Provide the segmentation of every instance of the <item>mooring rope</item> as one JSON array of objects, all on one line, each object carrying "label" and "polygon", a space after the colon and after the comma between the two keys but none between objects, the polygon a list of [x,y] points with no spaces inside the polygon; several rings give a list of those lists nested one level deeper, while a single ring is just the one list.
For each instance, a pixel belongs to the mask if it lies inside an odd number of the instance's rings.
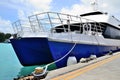
[{"label": "mooring rope", "polygon": [[35,76],[41,76],[45,74],[46,74],[48,67],[49,66],[58,62],[62,60],[66,57],[72,52],[75,47],[77,43],[75,43],[72,47],[67,53],[67,54],[64,55],[64,56],[57,60],[48,64],[42,68],[45,68],[43,72],[44,73],[39,74],[35,74],[35,72],[33,72],[31,73]]}]

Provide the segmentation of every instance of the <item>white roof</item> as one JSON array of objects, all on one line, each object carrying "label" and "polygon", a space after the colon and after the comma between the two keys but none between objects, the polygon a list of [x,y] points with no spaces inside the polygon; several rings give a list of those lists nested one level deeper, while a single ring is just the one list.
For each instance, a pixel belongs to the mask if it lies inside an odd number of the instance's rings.
[{"label": "white roof", "polygon": [[[90,22],[104,22],[104,23],[107,23],[112,25],[118,28],[120,28],[119,24],[120,25],[120,21],[113,16],[106,13],[103,13],[101,12],[101,14],[94,14],[94,13],[96,13],[96,12],[89,13],[84,15],[84,14],[81,16],[83,21],[85,21],[85,19],[89,19],[90,20]],[[93,13],[93,14],[92,14]]]}]

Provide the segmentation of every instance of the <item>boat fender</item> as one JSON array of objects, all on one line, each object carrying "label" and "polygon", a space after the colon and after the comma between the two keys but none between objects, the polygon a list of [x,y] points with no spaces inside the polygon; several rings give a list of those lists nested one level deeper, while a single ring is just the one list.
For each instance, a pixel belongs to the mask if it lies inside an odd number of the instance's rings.
[{"label": "boat fender", "polygon": [[97,56],[95,55],[91,55],[90,58],[92,60],[97,59]]},{"label": "boat fender", "polygon": [[109,52],[109,55],[112,55],[113,53],[111,49]]},{"label": "boat fender", "polygon": [[87,60],[86,58],[81,58],[80,61],[80,63],[84,63],[88,61]]},{"label": "boat fender", "polygon": [[67,66],[75,64],[77,64],[77,60],[75,56],[70,56],[69,58],[68,56],[67,65]]}]

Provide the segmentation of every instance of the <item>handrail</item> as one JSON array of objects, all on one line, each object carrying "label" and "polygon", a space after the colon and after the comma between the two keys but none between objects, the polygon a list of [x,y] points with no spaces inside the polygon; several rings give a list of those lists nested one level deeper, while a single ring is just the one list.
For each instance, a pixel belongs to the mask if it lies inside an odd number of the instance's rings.
[{"label": "handrail", "polygon": [[[44,12],[42,13],[37,14],[29,16],[28,15],[29,22],[27,23],[25,23],[25,21],[24,22],[25,24],[23,25],[21,22],[21,20],[19,20],[13,23],[13,26],[17,28],[14,29],[18,30],[16,32],[22,31],[23,32],[24,32],[24,28],[26,28],[28,26],[28,30],[30,27],[30,31],[31,30],[34,32],[38,31],[42,32],[40,31],[48,32],[46,31],[50,32],[50,29],[54,29],[52,28],[58,29],[57,26],[63,26],[59,28],[63,29],[61,28],[63,28],[64,32],[71,32],[70,28],[72,27],[70,26],[79,27],[79,30],[81,33],[83,25],[84,24],[92,23],[90,24],[95,27],[91,30],[94,30],[96,32],[102,32],[103,30],[102,24],[103,26],[104,24],[96,22],[96,21],[84,18],[80,16],[78,16],[67,14],[60,13],[54,12]],[[70,20],[69,25],[67,21],[69,20],[69,22]],[[69,31],[68,29],[69,26]],[[28,25],[26,24],[30,24]],[[67,28],[66,26],[67,24]],[[19,29],[20,28],[22,29]],[[51,33],[52,35],[52,32]]]}]

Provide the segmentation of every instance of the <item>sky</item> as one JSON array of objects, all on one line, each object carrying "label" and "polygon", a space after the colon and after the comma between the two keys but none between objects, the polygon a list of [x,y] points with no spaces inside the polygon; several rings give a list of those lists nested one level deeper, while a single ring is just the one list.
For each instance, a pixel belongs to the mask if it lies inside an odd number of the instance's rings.
[{"label": "sky", "polygon": [[[9,33],[14,33],[13,29],[11,24],[17,20],[20,19],[24,19],[29,16],[35,14],[43,12],[51,11],[56,12],[67,13],[77,15],[79,15],[83,13],[88,12],[92,10],[90,3],[94,1],[95,0],[0,0],[0,32]],[[107,12],[113,15],[119,19],[120,19],[120,0],[97,0],[98,2],[98,9],[104,12]]]}]

